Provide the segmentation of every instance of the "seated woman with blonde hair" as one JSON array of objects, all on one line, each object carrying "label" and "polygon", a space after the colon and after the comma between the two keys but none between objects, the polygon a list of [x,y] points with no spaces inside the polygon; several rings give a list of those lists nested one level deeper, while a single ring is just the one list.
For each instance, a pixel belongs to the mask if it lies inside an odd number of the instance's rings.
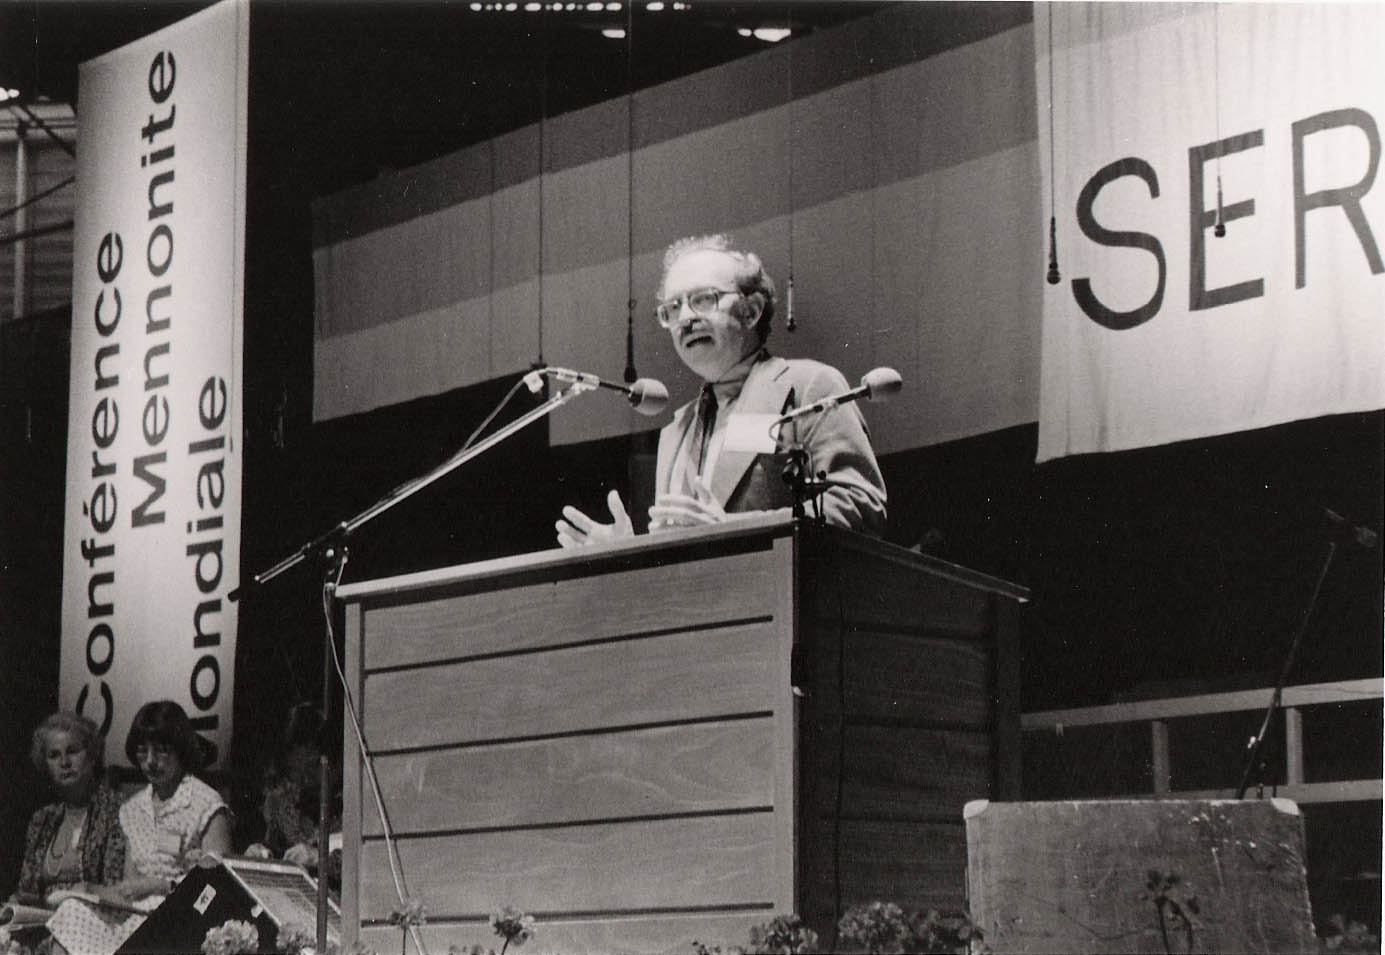
[{"label": "seated woman with blonde hair", "polygon": [[22,869],[14,900],[27,905],[43,905],[51,892],[68,889],[89,892],[122,879],[125,871],[125,843],[118,819],[119,799],[104,777],[104,739],[93,720],[62,710],[44,719],[33,733],[29,758],[58,799],[34,812],[28,827]]},{"label": "seated woman with blonde hair", "polygon": [[173,701],[157,701],[145,704],[134,716],[126,741],[125,752],[149,782],[119,808],[119,821],[127,846],[123,879],[95,892],[103,904],[94,906],[73,899],[63,903],[48,924],[54,939],[69,952],[100,953],[114,952],[143,921],[144,915],[158,906],[181,877],[207,853],[226,855],[231,849],[229,810],[217,791],[191,774],[204,766],[203,746],[181,706]]}]

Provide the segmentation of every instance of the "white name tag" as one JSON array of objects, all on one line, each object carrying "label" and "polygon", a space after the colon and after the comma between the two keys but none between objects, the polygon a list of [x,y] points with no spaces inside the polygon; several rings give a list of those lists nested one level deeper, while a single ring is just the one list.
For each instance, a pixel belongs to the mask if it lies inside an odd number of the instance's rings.
[{"label": "white name tag", "polygon": [[773,453],[776,449],[775,439],[770,435],[770,429],[778,416],[770,413],[732,413],[728,419],[723,448],[724,450],[756,453]]},{"label": "white name tag", "polygon": [[214,899],[217,893],[215,888],[210,885],[206,885],[203,889],[193,904],[194,909],[200,914],[204,915]]}]

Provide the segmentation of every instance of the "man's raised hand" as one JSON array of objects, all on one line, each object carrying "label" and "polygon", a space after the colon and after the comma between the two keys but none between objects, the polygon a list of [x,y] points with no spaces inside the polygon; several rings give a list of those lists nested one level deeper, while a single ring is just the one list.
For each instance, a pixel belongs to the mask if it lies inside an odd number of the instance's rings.
[{"label": "man's raised hand", "polygon": [[607,504],[613,520],[610,524],[598,523],[573,506],[564,506],[562,513],[564,518],[555,522],[558,544],[566,549],[616,540],[633,536],[633,526],[618,491],[612,489],[607,495]]}]

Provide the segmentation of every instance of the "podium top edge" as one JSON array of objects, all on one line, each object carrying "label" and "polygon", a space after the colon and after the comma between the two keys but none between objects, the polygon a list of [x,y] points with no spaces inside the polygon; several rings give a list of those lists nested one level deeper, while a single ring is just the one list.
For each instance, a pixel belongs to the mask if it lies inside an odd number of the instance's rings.
[{"label": "podium top edge", "polygon": [[1031,600],[1031,592],[1027,587],[999,577],[939,558],[933,555],[909,549],[878,539],[858,534],[839,528],[828,526],[818,532],[835,535],[857,549],[871,551],[888,559],[895,559],[926,568],[934,574],[951,579],[975,588],[991,592],[1023,604]]},{"label": "podium top edge", "polygon": [[556,546],[547,550],[532,552],[343,585],[336,590],[337,598],[348,601],[375,596],[394,594],[441,585],[498,577],[519,572],[540,571],[550,568],[612,558],[634,553],[646,553],[691,544],[713,543],[719,540],[761,534],[774,537],[789,536],[793,530],[793,516],[786,510],[756,514],[714,525],[648,534],[641,534],[614,543],[566,549]]},{"label": "podium top edge", "polygon": [[934,574],[1023,603],[1030,599],[1029,590],[1021,585],[842,528],[830,526],[822,527],[807,521],[796,522],[788,508],[767,512],[758,512],[713,525],[639,535],[608,544],[569,549],[560,547],[342,585],[335,593],[338,598],[347,602],[469,582],[482,581],[522,573],[544,572],[559,568],[632,556],[646,558],[664,551],[752,537],[780,538],[800,534],[826,536],[843,546],[927,569]]}]

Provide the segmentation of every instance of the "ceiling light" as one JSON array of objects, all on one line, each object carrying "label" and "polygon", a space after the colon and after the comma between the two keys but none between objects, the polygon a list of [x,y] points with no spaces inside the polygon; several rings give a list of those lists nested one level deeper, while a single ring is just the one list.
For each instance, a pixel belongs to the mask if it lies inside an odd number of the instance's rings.
[{"label": "ceiling light", "polygon": [[606,10],[610,12],[618,12],[621,8],[621,4],[618,2],[608,2],[606,5]]},{"label": "ceiling light", "polygon": [[624,28],[604,28],[600,31],[604,37],[611,39],[623,39],[627,36]]},{"label": "ceiling light", "polygon": [[531,2],[526,4],[524,8],[526,12],[540,12],[542,9],[542,4],[538,2]]},{"label": "ceiling light", "polygon": [[469,5],[469,9],[474,12],[478,12],[482,11],[483,7],[481,3],[474,2]]},{"label": "ceiling light", "polygon": [[743,27],[736,30],[739,36],[746,37],[751,37],[754,35],[752,29]]},{"label": "ceiling light", "polygon": [[651,0],[653,1],[646,4],[646,10],[650,12],[659,12],[665,9],[665,4],[660,0]]},{"label": "ceiling light", "polygon": [[769,43],[776,43],[784,39],[790,35],[790,30],[786,28],[780,28],[762,27],[754,30],[753,34],[756,38]]}]

